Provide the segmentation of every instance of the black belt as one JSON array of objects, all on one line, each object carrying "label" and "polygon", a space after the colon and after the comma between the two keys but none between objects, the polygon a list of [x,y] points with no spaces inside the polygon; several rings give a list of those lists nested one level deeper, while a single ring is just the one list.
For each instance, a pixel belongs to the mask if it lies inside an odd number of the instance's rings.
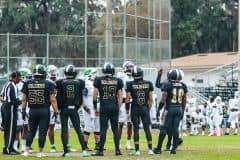
[{"label": "black belt", "polygon": [[237,112],[239,110],[237,109],[232,109],[229,111],[233,112]]}]

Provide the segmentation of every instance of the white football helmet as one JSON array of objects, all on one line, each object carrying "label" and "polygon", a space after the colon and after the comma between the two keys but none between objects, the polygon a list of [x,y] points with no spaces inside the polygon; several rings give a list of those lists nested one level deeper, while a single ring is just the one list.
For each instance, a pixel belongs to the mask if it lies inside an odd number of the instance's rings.
[{"label": "white football helmet", "polygon": [[58,75],[57,67],[54,65],[49,65],[47,68],[47,74],[49,79],[55,80]]},{"label": "white football helmet", "polygon": [[124,73],[125,73],[129,76],[131,76],[132,72],[132,70],[135,65],[132,61],[127,61],[123,63],[123,69]]}]

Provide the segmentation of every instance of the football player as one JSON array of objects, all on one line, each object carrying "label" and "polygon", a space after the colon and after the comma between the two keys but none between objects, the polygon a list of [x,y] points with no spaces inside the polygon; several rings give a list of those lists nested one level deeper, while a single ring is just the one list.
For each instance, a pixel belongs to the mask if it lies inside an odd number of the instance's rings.
[{"label": "football player", "polygon": [[[214,104],[212,110],[212,116],[213,126],[215,127],[217,134],[217,136],[221,136],[221,124],[223,117],[223,110],[224,102],[223,104],[222,100],[220,96],[217,96],[215,99]],[[213,134],[212,132],[211,134]]]},{"label": "football player", "polygon": [[83,91],[85,87],[85,83],[83,80],[77,79],[76,80],[77,73],[76,69],[74,65],[67,65],[64,70],[65,78],[56,81],[57,92],[58,98],[58,103],[60,107],[61,113],[60,111],[61,129],[61,136],[64,152],[62,156],[64,157],[68,157],[69,155],[68,140],[68,121],[70,117],[70,119],[77,134],[78,138],[79,141],[82,148],[82,156],[87,157],[85,156],[89,156],[86,145],[84,142],[84,136],[81,130],[80,123],[80,118],[78,112],[79,109],[82,105],[84,108],[88,107],[84,105],[83,95]]},{"label": "football player", "polygon": [[[50,108],[50,120],[48,130],[48,135],[51,146],[50,152],[52,153],[56,152],[56,147],[54,141],[54,129],[56,120],[54,116],[53,117],[54,111],[52,105]],[[54,65],[49,65],[47,68],[47,76],[48,80],[49,80],[56,85],[55,82],[57,79],[58,74],[57,67]]]},{"label": "football player", "polygon": [[[21,150],[24,151],[25,151],[26,147],[26,139],[28,127],[28,121],[27,116],[24,121],[22,115],[22,107],[23,106],[19,105],[18,110],[17,128],[16,136],[15,139],[14,144],[13,146],[15,150],[18,150],[18,147],[20,143],[20,138],[22,139],[21,142]],[[17,86],[19,93],[18,91],[18,96],[21,101],[22,99],[22,92],[21,92],[23,85],[25,81],[29,80],[29,75],[31,75],[31,70],[27,68],[20,68],[19,71],[21,75],[21,81],[15,85]],[[28,114],[29,109],[27,106],[27,111],[26,111]]]},{"label": "football player", "polygon": [[143,121],[142,122],[146,137],[148,145],[148,150],[149,148],[148,154],[152,155],[153,153],[154,155],[152,148],[152,136],[150,130],[150,111],[152,106],[152,102],[153,98],[152,99],[153,86],[152,82],[144,80],[143,77],[143,71],[140,67],[134,66],[132,73],[134,80],[127,83],[127,87],[126,92],[127,92],[126,101],[126,108],[128,112],[130,105],[130,101],[132,98],[131,113],[131,120],[133,124],[135,150],[133,154],[137,156],[140,155],[139,146],[139,125],[141,119]]},{"label": "football player", "polygon": [[[104,155],[103,151],[105,142],[106,140],[106,135],[108,127],[108,121],[110,121],[114,139],[115,149],[115,155],[117,156],[122,155],[119,148],[119,139],[118,124],[119,110],[122,104],[122,93],[123,83],[121,79],[114,77],[115,69],[114,65],[111,63],[105,63],[103,66],[102,73],[103,71],[104,76],[99,77],[95,78],[94,82],[94,86],[93,103],[96,115],[99,114],[100,118],[100,140],[99,149],[93,154],[91,155],[96,156],[102,156]],[[99,93],[100,99],[100,113],[98,113],[97,106],[97,97]]]},{"label": "football player", "polygon": [[[99,115],[95,115],[95,113],[93,105],[93,91],[94,89],[93,82],[97,75],[97,70],[93,68],[86,68],[84,71],[85,83],[84,98],[87,108],[85,108],[84,113],[84,140],[88,149],[88,141],[90,134],[93,129],[94,133],[95,143],[95,149],[93,150],[98,150],[99,148],[100,134],[100,130]],[[99,112],[99,108],[97,108],[97,112]]]},{"label": "football player", "polygon": [[132,148],[131,145],[132,129],[132,125],[129,110],[126,110],[125,100],[126,98],[126,83],[129,81],[133,80],[132,75],[132,70],[134,66],[134,63],[130,61],[125,61],[123,65],[123,72],[119,72],[117,73],[117,77],[123,80],[124,85],[123,94],[123,101],[122,105],[120,109],[119,116],[119,132],[120,138],[121,140],[122,132],[122,131],[124,124],[127,124],[127,136],[126,149],[130,149]]},{"label": "football player", "polygon": [[238,117],[240,106],[240,98],[239,94],[240,94],[239,92],[236,92],[235,95],[234,99],[230,99],[229,102],[229,118],[228,120],[227,127],[225,135],[229,135],[231,124],[232,123],[236,124],[235,125],[234,135],[237,135],[238,133],[238,124],[239,122]]},{"label": "football player", "polygon": [[54,84],[47,80],[46,79],[46,71],[44,66],[39,64],[34,69],[33,76],[33,80],[30,80],[25,83],[24,83],[22,91],[23,92],[22,103],[22,115],[24,120],[26,116],[26,107],[28,102],[28,107],[30,108],[29,113],[29,128],[30,128],[28,132],[26,144],[26,149],[23,154],[24,156],[28,156],[30,147],[33,141],[33,139],[36,133],[37,128],[39,128],[39,140],[38,138],[39,146],[39,152],[36,157],[41,157],[46,156],[43,154],[43,150],[45,143],[46,138],[49,122],[50,108],[50,104],[52,104],[54,111],[54,115],[52,115],[56,118],[58,114],[58,108],[56,99],[55,94],[55,88]]},{"label": "football player", "polygon": [[[169,81],[165,83],[164,84],[162,88],[162,98],[159,105],[159,109],[164,108],[162,107],[166,104],[167,115],[166,117],[165,124],[168,130],[171,130],[168,132],[168,136],[173,138],[173,145],[170,152],[172,154],[176,154],[176,150],[179,143],[179,125],[180,121],[183,117],[186,104],[186,97],[187,89],[186,85],[182,82],[180,82],[182,74],[181,73],[178,69],[174,69],[169,71],[167,76]],[[166,134],[165,134],[161,136],[161,132],[160,131],[159,139],[158,146],[154,151],[156,153],[161,153],[161,148],[163,140]]]}]

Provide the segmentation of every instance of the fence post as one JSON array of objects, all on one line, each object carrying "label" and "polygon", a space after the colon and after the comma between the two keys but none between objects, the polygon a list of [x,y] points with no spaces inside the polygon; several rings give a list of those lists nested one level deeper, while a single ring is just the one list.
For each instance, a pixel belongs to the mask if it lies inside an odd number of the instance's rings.
[{"label": "fence post", "polygon": [[10,35],[8,31],[7,36],[7,74],[11,73],[10,72]]},{"label": "fence post", "polygon": [[46,36],[46,66],[50,65],[49,64],[49,33],[47,33]]},{"label": "fence post", "polygon": [[98,65],[100,68],[101,64],[101,57],[102,59],[101,54],[101,45],[102,47],[101,43],[98,43]]}]

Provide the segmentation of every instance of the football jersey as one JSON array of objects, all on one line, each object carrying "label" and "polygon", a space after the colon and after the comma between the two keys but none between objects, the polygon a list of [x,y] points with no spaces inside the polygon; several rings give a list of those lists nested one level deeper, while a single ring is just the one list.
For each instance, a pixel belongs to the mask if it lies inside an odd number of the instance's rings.
[{"label": "football jersey", "polygon": [[123,87],[123,81],[120,79],[115,77],[111,77],[101,76],[103,77],[99,77],[95,78],[94,83],[94,87],[98,89],[99,90],[100,100],[100,104],[101,106],[108,105],[113,105],[118,104],[118,100],[117,95],[118,91],[122,89]]},{"label": "football jersey", "polygon": [[144,80],[142,81],[131,81],[127,83],[127,87],[126,91],[131,93],[132,99],[132,104],[131,106],[132,108],[135,107],[147,106],[148,105],[148,101],[149,93],[153,91],[153,86],[152,82]]},{"label": "football jersey", "polygon": [[59,94],[58,99],[61,98],[63,99],[59,102],[64,106],[69,106],[74,105],[72,106],[77,106],[79,107],[82,103],[83,91],[85,87],[85,82],[83,80],[75,79],[64,79],[56,81],[57,89],[57,94]]},{"label": "football jersey", "polygon": [[86,81],[85,79],[85,85],[86,95],[84,95],[84,100],[88,108],[93,109],[93,92],[94,90],[93,81],[87,79]]},{"label": "football jersey", "polygon": [[184,83],[180,82],[174,83],[168,82],[163,85],[162,91],[166,91],[168,93],[167,97],[166,104],[167,107],[172,106],[182,106],[183,103],[182,100],[183,95],[188,92],[186,85]]},{"label": "football jersey", "polygon": [[49,107],[50,105],[50,95],[55,94],[55,88],[54,84],[47,80],[36,80],[32,79],[34,80],[28,80],[28,81],[24,83],[22,90],[23,93],[26,94],[28,103],[28,105],[30,108],[41,107]]},{"label": "football jersey", "polygon": [[22,81],[20,81],[20,82],[16,84],[16,86],[18,90],[18,96],[19,100],[22,100],[23,94],[21,91],[23,87],[24,82]]}]

